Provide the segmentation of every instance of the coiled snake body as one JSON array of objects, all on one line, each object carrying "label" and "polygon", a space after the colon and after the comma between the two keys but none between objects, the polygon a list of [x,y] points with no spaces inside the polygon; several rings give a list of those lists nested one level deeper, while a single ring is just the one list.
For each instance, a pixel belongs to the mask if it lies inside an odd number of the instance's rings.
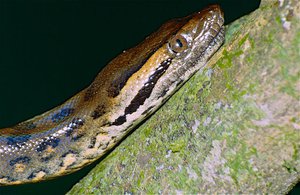
[{"label": "coiled snake body", "polygon": [[35,182],[55,177],[73,172],[101,157],[117,143],[143,119],[153,112],[165,101],[189,78],[199,69],[204,66],[209,59],[218,49],[224,40],[223,14],[218,5],[212,5],[199,12],[183,18],[169,21],[135,47],[127,50],[112,60],[97,76],[90,86],[80,92],[61,105],[43,114],[9,128],[0,129],[0,185],[9,185]]}]

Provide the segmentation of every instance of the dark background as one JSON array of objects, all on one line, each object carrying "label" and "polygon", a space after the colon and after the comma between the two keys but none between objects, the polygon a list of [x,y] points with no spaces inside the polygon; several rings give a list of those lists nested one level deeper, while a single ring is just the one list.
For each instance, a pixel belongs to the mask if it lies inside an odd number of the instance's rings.
[{"label": "dark background", "polygon": [[[154,31],[163,23],[172,18],[181,17],[200,10],[207,4],[217,3],[221,5],[225,13],[225,20],[227,24],[257,8],[260,0],[214,0],[165,0],[143,1],[139,0],[123,1],[110,0],[102,1],[80,1],[68,0],[62,1],[30,0],[0,0],[0,127],[7,127],[46,111],[60,104],[90,83],[99,71],[114,57],[125,49],[133,46],[140,42],[149,34]],[[64,194],[97,163],[73,174],[42,183],[7,187],[0,187],[0,194]]]}]

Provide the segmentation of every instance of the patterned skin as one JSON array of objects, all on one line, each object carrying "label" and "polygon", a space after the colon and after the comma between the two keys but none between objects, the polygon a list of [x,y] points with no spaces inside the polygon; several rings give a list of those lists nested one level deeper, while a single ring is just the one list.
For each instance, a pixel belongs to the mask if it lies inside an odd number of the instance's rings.
[{"label": "patterned skin", "polygon": [[114,146],[141,121],[157,109],[187,80],[209,60],[222,44],[224,40],[223,13],[218,5],[211,5],[203,10],[181,19],[175,19],[167,22],[138,45],[125,51],[114,59],[100,72],[91,85],[77,94],[61,105],[43,114],[9,128],[0,129],[0,185],[10,185],[37,182],[73,172],[94,161],[102,156]]}]

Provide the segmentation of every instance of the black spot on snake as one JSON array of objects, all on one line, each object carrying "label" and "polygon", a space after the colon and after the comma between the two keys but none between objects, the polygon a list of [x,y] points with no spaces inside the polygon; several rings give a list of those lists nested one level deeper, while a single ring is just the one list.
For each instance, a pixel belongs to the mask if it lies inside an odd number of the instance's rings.
[{"label": "black spot on snake", "polygon": [[[69,150],[69,151],[65,153],[60,157],[63,158],[67,157],[67,155],[72,154],[76,154],[74,155],[78,154],[74,151],[72,150]],[[63,160],[60,164],[60,167],[64,167],[65,165],[64,166],[64,162]],[[73,163],[67,166],[67,168],[68,168],[75,164],[75,162],[73,162]]]},{"label": "black spot on snake", "polygon": [[85,92],[84,96],[83,100],[84,98],[84,101],[88,101],[92,100],[95,95],[96,95],[98,90],[99,90],[100,87],[96,84],[92,83],[87,89]]},{"label": "black spot on snake", "polygon": [[96,141],[96,137],[92,137],[90,141],[90,143],[88,147],[89,148],[94,148]]},{"label": "black spot on snake", "polygon": [[78,134],[76,134],[72,137],[72,141],[76,141],[80,139],[80,138],[84,136],[84,134],[82,133]]},{"label": "black spot on snake", "polygon": [[126,117],[127,116],[123,115],[119,117],[110,125],[114,125],[118,126],[124,124],[126,121]]},{"label": "black spot on snake", "polygon": [[64,153],[64,154],[61,155],[62,158],[66,157],[68,154],[76,154],[78,153],[72,150],[68,150],[70,151]]},{"label": "black spot on snake", "polygon": [[52,158],[54,157],[52,154],[44,157],[41,157],[41,161],[43,162],[47,162]]},{"label": "black spot on snake", "polygon": [[105,112],[105,106],[101,104],[100,105],[99,104],[93,112],[91,116],[93,119],[96,119],[103,115]]},{"label": "black spot on snake", "polygon": [[12,145],[19,148],[23,145],[30,139],[31,135],[26,135],[22,136],[8,137],[6,138],[7,142],[7,145]]},{"label": "black spot on snake", "polygon": [[83,126],[85,122],[85,120],[80,118],[75,118],[68,124],[67,128],[68,127],[65,134],[66,136],[67,137],[74,136],[75,132],[75,130],[76,130]]},{"label": "black spot on snake", "polygon": [[37,146],[36,150],[37,152],[41,152],[43,151],[49,146],[53,148],[57,147],[59,145],[60,139],[58,138],[53,137],[55,138],[51,138],[48,140],[44,139],[44,141]]},{"label": "black spot on snake", "polygon": [[29,163],[31,159],[30,158],[26,156],[21,156],[23,157],[19,157],[13,160],[12,160],[9,162],[10,166],[13,166],[18,163],[27,164]]},{"label": "black spot on snake", "polygon": [[74,112],[74,109],[72,108],[64,108],[60,110],[61,111],[57,113],[52,116],[51,120],[55,123],[57,123],[63,121],[63,120]]},{"label": "black spot on snake", "polygon": [[161,97],[165,97],[165,96],[169,90],[170,89],[164,89],[157,98],[158,99],[163,98]]},{"label": "black spot on snake", "polygon": [[35,178],[39,172],[42,172],[47,173],[47,171],[43,169],[41,169],[37,171],[34,171],[26,178],[30,180]]}]

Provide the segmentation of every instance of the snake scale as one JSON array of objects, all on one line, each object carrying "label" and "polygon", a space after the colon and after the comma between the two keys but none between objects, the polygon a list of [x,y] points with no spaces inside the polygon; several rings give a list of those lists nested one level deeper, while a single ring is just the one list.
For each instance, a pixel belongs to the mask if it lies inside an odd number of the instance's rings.
[{"label": "snake scale", "polygon": [[224,19],[222,11],[218,5],[211,5],[199,12],[183,18],[170,20],[161,26],[158,30],[147,37],[143,42],[132,48],[125,51],[111,61],[97,76],[91,84],[61,105],[33,118],[8,128],[0,129],[0,185],[14,185],[42,181],[73,172],[94,161],[104,155],[114,146],[140,122],[156,110],[186,81],[198,70],[203,67],[224,41]]}]

